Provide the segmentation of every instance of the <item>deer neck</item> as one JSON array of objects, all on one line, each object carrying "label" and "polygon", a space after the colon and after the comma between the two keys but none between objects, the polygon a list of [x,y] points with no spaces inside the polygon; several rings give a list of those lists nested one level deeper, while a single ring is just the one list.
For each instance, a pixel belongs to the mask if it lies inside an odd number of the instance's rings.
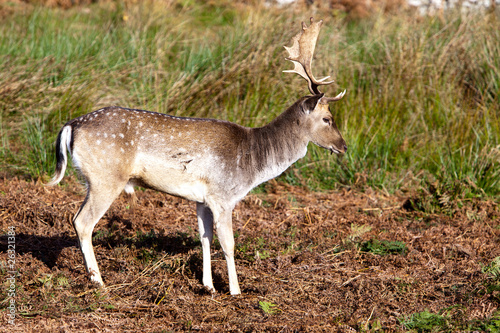
[{"label": "deer neck", "polygon": [[245,162],[245,168],[249,168],[253,171],[254,177],[254,184],[259,184],[277,176],[283,172],[292,164],[306,154],[308,141],[301,125],[301,121],[299,111],[291,107],[266,126],[251,129],[248,138],[248,147],[245,147],[247,157]]}]

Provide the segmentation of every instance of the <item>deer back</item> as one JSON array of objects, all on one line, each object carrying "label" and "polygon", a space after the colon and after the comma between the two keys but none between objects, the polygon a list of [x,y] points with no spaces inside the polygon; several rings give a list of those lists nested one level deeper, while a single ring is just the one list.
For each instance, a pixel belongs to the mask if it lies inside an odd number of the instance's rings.
[{"label": "deer back", "polygon": [[191,191],[207,192],[202,188],[215,183],[221,183],[234,176],[235,164],[238,148],[248,135],[248,129],[230,122],[208,119],[187,118],[175,117],[159,113],[115,107],[111,107],[96,111],[75,119],[67,124],[72,127],[73,139],[72,154],[76,165],[88,180],[95,182],[99,179],[103,181],[114,179],[131,179],[133,183],[157,189],[198,201],[202,201],[198,194],[183,193],[182,188],[199,187]]}]

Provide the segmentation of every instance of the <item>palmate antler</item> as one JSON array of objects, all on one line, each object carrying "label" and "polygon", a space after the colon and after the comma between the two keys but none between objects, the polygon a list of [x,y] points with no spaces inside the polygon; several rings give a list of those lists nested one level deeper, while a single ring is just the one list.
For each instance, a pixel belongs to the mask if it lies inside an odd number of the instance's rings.
[{"label": "palmate antler", "polygon": [[[321,94],[318,88],[321,85],[328,85],[334,82],[333,80],[329,81],[324,81],[330,77],[328,76],[321,79],[316,79],[313,75],[311,69],[312,60],[319,32],[323,21],[314,22],[313,17],[310,18],[311,23],[308,28],[304,22],[302,22],[302,29],[299,34],[298,34],[292,38],[292,46],[290,47],[284,46],[290,55],[285,59],[294,62],[294,70],[286,70],[283,72],[296,73],[308,81],[309,90],[313,95]],[[345,95],[345,90],[335,97],[322,97],[321,102],[326,103],[339,100]]]}]

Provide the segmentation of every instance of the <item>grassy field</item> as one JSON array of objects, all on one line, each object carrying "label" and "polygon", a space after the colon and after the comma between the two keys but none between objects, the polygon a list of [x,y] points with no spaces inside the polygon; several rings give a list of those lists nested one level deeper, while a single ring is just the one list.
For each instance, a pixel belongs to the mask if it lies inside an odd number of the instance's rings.
[{"label": "grassy field", "polygon": [[[292,65],[285,62],[283,45],[287,45],[302,21],[308,21],[310,10],[277,9],[227,2],[175,1],[153,2],[140,6],[113,2],[66,10],[30,7],[14,12],[0,21],[0,145],[1,167],[9,174],[46,178],[54,169],[54,140],[59,129],[67,120],[104,106],[117,105],[185,116],[208,117],[230,120],[246,126],[259,126],[268,122],[308,91],[299,77],[281,72]],[[499,196],[500,120],[500,22],[495,14],[463,16],[457,13],[448,13],[444,18],[422,17],[403,12],[396,15],[375,14],[371,17],[356,21],[350,20],[341,13],[329,10],[319,10],[315,15],[326,20],[318,44],[314,66],[316,75],[333,75],[338,85],[327,89],[331,96],[347,88],[345,99],[332,105],[334,116],[349,146],[349,153],[342,159],[333,158],[325,151],[312,146],[308,155],[282,176],[282,180],[316,189],[377,187],[392,193],[399,190],[417,189],[437,200],[465,200],[471,197]]]}]

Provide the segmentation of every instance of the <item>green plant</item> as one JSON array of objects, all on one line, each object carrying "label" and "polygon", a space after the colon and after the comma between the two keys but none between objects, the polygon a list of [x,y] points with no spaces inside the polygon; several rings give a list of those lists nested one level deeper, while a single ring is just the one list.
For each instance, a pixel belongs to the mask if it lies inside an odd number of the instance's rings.
[{"label": "green plant", "polygon": [[267,301],[259,301],[259,305],[263,312],[268,315],[274,315],[279,313],[282,312],[277,306],[277,305]]},{"label": "green plant", "polygon": [[485,331],[496,332],[500,331],[500,310],[499,312],[498,310],[494,312],[489,319],[485,324]]},{"label": "green plant", "polygon": [[406,243],[399,241],[393,241],[383,240],[381,241],[377,239],[371,239],[371,240],[364,242],[359,245],[359,250],[366,252],[370,252],[374,254],[381,255],[381,256],[391,254],[398,254],[405,255],[407,251]]},{"label": "green plant", "polygon": [[495,257],[490,263],[482,268],[482,272],[486,274],[491,278],[495,280],[499,280],[500,282],[500,255],[499,257]]},{"label": "green plant", "polygon": [[53,274],[47,274],[42,277],[38,278],[38,280],[42,285],[43,286],[47,288],[51,288],[53,284]]},{"label": "green plant", "polygon": [[478,320],[478,319],[470,321],[467,325],[468,330],[472,332],[474,331],[487,332],[499,332],[500,330],[500,311],[496,310],[489,318],[486,318],[482,320]]},{"label": "green plant", "polygon": [[419,332],[440,332],[448,328],[448,324],[447,319],[440,315],[432,313],[427,310],[413,314],[409,316],[405,316],[399,319],[400,324],[407,329],[412,330]]},{"label": "green plant", "polygon": [[366,233],[372,230],[372,227],[369,225],[358,225],[354,223],[351,223],[351,234],[348,236],[347,241],[350,242],[356,242]]},{"label": "green plant", "polygon": [[57,275],[55,279],[55,284],[60,288],[65,288],[69,286],[69,281],[67,277],[63,275]]}]

